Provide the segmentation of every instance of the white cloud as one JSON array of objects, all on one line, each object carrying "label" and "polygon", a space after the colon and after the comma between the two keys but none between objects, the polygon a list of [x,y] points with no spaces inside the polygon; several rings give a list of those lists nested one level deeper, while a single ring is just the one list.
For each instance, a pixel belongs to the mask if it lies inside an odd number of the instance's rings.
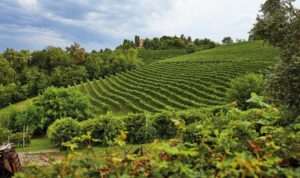
[{"label": "white cloud", "polygon": [[38,4],[37,0],[18,0],[19,5],[23,8],[29,10],[37,10],[38,8]]},{"label": "white cloud", "polygon": [[[63,48],[72,43],[70,40],[63,37],[54,31],[50,30],[46,28],[39,28],[27,26],[11,25],[1,25],[0,28],[0,41],[6,41],[18,43],[24,45],[28,45],[23,47],[25,49],[29,47],[33,47],[36,49],[41,49],[45,47],[50,45],[63,47]],[[8,31],[11,33],[7,34],[3,33],[3,31]],[[11,46],[5,46],[11,48],[13,47]]]},{"label": "white cloud", "polygon": [[[76,41],[90,49],[95,48],[114,47],[117,43],[121,43],[124,38],[133,39],[134,35],[140,35],[142,38],[166,35],[177,35],[184,34],[188,36],[203,38],[207,37],[220,42],[224,36],[231,36],[234,38],[248,38],[248,32],[251,28],[254,22],[261,5],[266,0],[163,0],[97,0],[40,0],[17,0],[17,5],[10,0],[0,0],[0,24],[1,40],[9,36],[10,41],[15,41],[19,44],[20,39],[27,44],[35,47],[39,45],[53,45],[57,44],[60,46],[67,45],[71,42]],[[8,28],[7,24],[16,25],[19,29]],[[300,2],[296,1],[295,5],[300,8]]]}]

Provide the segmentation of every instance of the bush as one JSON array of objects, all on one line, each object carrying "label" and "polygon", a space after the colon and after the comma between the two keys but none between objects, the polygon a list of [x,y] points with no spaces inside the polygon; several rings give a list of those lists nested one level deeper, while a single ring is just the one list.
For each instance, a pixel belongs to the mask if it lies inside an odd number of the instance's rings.
[{"label": "bush", "polygon": [[123,120],[124,119],[109,116],[109,115],[101,117],[100,116],[99,120],[102,124],[104,129],[103,135],[100,138],[100,140],[102,144],[106,144],[110,142],[119,134],[121,130],[126,130],[126,126]]},{"label": "bush", "polygon": [[47,133],[48,138],[52,141],[58,145],[61,145],[61,143],[69,141],[74,137],[79,136],[80,134],[80,127],[79,123],[75,120],[71,118],[63,118],[57,120],[51,125],[49,127]]},{"label": "bush", "polygon": [[176,134],[176,127],[173,122],[172,119],[175,119],[175,115],[171,112],[165,111],[166,112],[156,114],[152,116],[151,115],[151,120],[153,120],[153,126],[156,131],[158,139],[159,138],[164,139],[168,139],[174,137]]},{"label": "bush", "polygon": [[251,93],[253,92],[259,95],[263,94],[264,87],[264,83],[263,76],[259,74],[250,73],[248,74],[244,74],[246,75],[233,79],[230,83],[230,87],[227,92],[226,94],[226,98],[228,102],[232,102],[236,101],[237,103],[238,108],[244,109],[244,110],[252,107],[254,106],[250,104],[245,101],[250,98]]},{"label": "bush", "polygon": [[197,46],[193,43],[189,43],[186,48],[187,53],[192,53],[196,51],[197,50]]},{"label": "bush", "polygon": [[87,119],[90,115],[91,104],[88,97],[78,91],[72,89],[60,88],[50,87],[40,96],[39,96],[37,100],[34,101],[34,105],[42,108],[45,112],[45,126],[47,127],[48,126],[57,119],[64,117],[70,117],[79,121],[81,121]]},{"label": "bush", "polygon": [[86,132],[91,132],[91,134],[92,138],[99,139],[101,143],[102,141],[103,143],[104,129],[105,129],[103,124],[100,119],[90,119],[80,122],[81,133],[84,134],[88,133]]},{"label": "bush", "polygon": [[154,138],[156,133],[155,134],[155,130],[152,125],[152,120],[148,118],[149,117],[145,114],[144,113],[140,114],[129,114],[125,119],[126,127],[128,132],[127,137],[128,142],[131,143],[140,144],[147,143],[153,141]]}]

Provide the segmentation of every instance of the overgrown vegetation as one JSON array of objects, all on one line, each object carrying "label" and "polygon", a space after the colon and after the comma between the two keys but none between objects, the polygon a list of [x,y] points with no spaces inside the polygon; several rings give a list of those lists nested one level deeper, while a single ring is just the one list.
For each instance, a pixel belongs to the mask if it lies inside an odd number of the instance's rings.
[{"label": "overgrown vegetation", "polygon": [[[286,125],[281,125],[280,118],[280,114],[277,109],[270,106],[262,101],[256,103],[255,98],[257,95],[253,94],[249,101],[254,102],[259,108],[244,111],[234,108],[211,110],[209,115],[195,121],[186,126],[181,117],[174,116],[172,120],[174,125],[173,130],[177,130],[177,134],[173,136],[174,138],[166,142],[155,141],[147,149],[142,152],[130,152],[125,146],[125,142],[127,138],[127,132],[121,131],[119,135],[115,138],[113,143],[119,146],[125,155],[120,157],[108,153],[107,160],[103,163],[99,163],[99,159],[95,154],[88,143],[90,150],[82,155],[75,152],[71,152],[61,163],[53,162],[50,167],[43,169],[34,166],[28,167],[15,177],[25,177],[31,175],[33,172],[40,176],[45,177],[57,176],[66,177],[88,177],[92,176],[97,177],[141,177],[226,177],[293,177],[297,176],[299,160],[298,143],[300,130],[298,126],[300,122],[299,121]],[[90,134],[75,138],[77,141],[82,142],[90,143],[89,140],[96,140],[92,138]],[[64,143],[74,151],[76,147],[76,141]]]}]

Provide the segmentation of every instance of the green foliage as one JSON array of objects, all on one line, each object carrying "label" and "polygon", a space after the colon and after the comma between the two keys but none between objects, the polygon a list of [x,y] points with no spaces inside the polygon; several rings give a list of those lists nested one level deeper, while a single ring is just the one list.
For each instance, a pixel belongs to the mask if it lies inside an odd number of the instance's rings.
[{"label": "green foliage", "polygon": [[28,130],[31,135],[38,135],[42,133],[43,131],[43,122],[44,112],[43,108],[30,106],[27,110],[23,111],[13,111],[10,115],[9,119],[9,123],[8,128],[13,131],[16,132],[22,132],[25,126],[26,129],[28,127],[29,130]]},{"label": "green foliage", "polygon": [[19,51],[11,49],[6,49],[0,57],[0,85],[4,85],[8,91],[12,85],[17,85],[13,95],[4,90],[5,96],[0,96],[0,100],[3,100],[0,107],[6,106],[10,103],[14,103],[18,101],[23,100],[28,97],[32,97],[42,92],[49,86],[65,87],[87,81],[87,80],[102,77],[137,68],[139,66],[143,64],[138,57],[138,52],[134,49],[118,50],[114,51],[108,50],[98,52],[94,51],[87,53],[79,44],[75,43],[65,50],[59,47],[49,46],[42,50],[32,52],[23,50]]},{"label": "green foliage", "polygon": [[144,63],[148,64],[152,63],[169,58],[179,56],[186,54],[186,50],[182,49],[178,49],[164,50],[159,50],[139,49],[139,53],[138,56],[142,59]]},{"label": "green foliage", "polygon": [[3,143],[8,143],[9,139],[10,134],[11,136],[11,131],[5,128],[1,128],[0,131],[0,145],[5,144]]},{"label": "green foliage", "polygon": [[146,114],[142,113],[140,114],[130,114],[124,118],[124,121],[126,125],[126,131],[128,132],[127,137],[128,142],[137,144],[140,143],[147,143],[152,142],[156,135],[156,130],[154,129],[152,121]]},{"label": "green foliage", "polygon": [[100,143],[106,144],[110,143],[120,132],[121,130],[125,130],[126,128],[125,122],[120,118],[114,117],[112,117],[109,115],[101,117],[99,119],[103,126],[104,130],[103,135],[98,139],[102,142]]},{"label": "green foliage", "polygon": [[72,138],[77,136],[80,135],[80,124],[75,120],[71,118],[63,118],[57,120],[51,125],[49,127],[47,131],[47,134],[48,138],[59,146],[61,146],[62,143],[65,142],[72,140]]},{"label": "green foliage", "polygon": [[193,43],[189,43],[186,48],[187,53],[191,53],[196,52],[197,48],[197,46]]},{"label": "green foliage", "polygon": [[10,83],[14,82],[14,81],[16,74],[15,70],[11,67],[10,68],[9,62],[2,58],[0,58],[0,84],[2,85],[6,85]]},{"label": "green foliage", "polygon": [[66,67],[62,67],[61,66],[54,68],[54,69],[51,75],[51,83],[55,86],[61,86],[66,87],[70,85],[71,84],[77,84],[79,83],[87,80],[88,76],[86,68],[83,66]]},{"label": "green foliage", "polygon": [[26,146],[30,145],[31,141],[31,135],[25,132],[18,132],[11,134],[9,138],[9,142],[14,144],[18,147],[19,147],[23,146],[23,143],[25,144],[24,146]]},{"label": "green foliage", "polygon": [[96,119],[90,119],[80,122],[81,133],[86,133],[90,132],[92,138],[99,139],[103,144],[103,142],[105,143],[103,139],[104,139],[104,134],[105,128],[103,122],[102,123],[100,119],[94,118]]},{"label": "green foliage", "polygon": [[175,136],[176,135],[176,131],[174,123],[172,120],[173,119],[175,119],[175,117],[174,113],[170,112],[161,112],[163,113],[154,114],[151,118],[153,123],[153,127],[156,131],[157,135],[158,138],[165,139],[169,139]]},{"label": "green foliage", "polygon": [[84,95],[78,91],[69,89],[62,88],[49,87],[47,90],[34,101],[34,105],[37,107],[41,107],[45,112],[44,119],[44,124],[46,127],[56,120],[57,119],[64,117],[70,117],[79,121],[87,119],[90,115],[90,111],[91,107],[90,103],[89,98]]},{"label": "green foliage", "polygon": [[191,38],[191,37],[186,38],[184,35],[181,35],[181,37],[173,36],[175,37],[169,36],[164,36],[160,38],[146,39],[144,41],[144,48],[148,50],[150,49],[152,50],[156,50],[175,49],[188,49],[188,51],[194,48],[207,49],[214,48],[216,45],[216,43],[208,39],[195,39],[194,42]]},{"label": "green foliage", "polygon": [[[190,124],[186,128],[183,124],[179,124],[179,118],[175,117],[179,131],[182,136],[183,140],[179,138],[161,142],[157,140],[146,147],[140,147],[138,152],[126,148],[127,132],[121,130],[112,143],[118,147],[124,154],[120,155],[108,152],[105,158],[97,156],[87,142],[89,152],[72,152],[64,159],[59,163],[55,162],[50,165],[49,170],[35,167],[28,167],[22,172],[15,176],[20,177],[26,177],[34,172],[36,176],[49,177],[87,177],[91,176],[96,177],[297,177],[299,168],[299,117],[295,122],[285,126],[278,124],[280,119],[280,112],[274,107],[260,107],[262,108],[242,111],[235,108],[224,110],[218,108],[214,108],[208,113],[206,118]],[[251,101],[257,104],[263,103],[259,96],[253,95]],[[79,139],[90,140],[92,136],[84,135],[77,138]],[[77,144],[65,143],[71,148],[75,148]],[[172,129],[176,130],[176,126]]]},{"label": "green foliage", "polygon": [[232,38],[230,37],[224,37],[222,41],[223,44],[227,45],[228,44],[232,44],[233,42]]},{"label": "green foliage", "polygon": [[14,68],[15,71],[19,72],[23,70],[27,65],[30,59],[30,51],[26,50],[17,51],[8,48],[4,51],[3,56],[10,64],[12,68]]},{"label": "green foliage", "polygon": [[227,101],[232,102],[237,102],[237,104],[238,108],[245,109],[251,108],[251,104],[246,102],[247,99],[250,98],[252,92],[256,93],[259,95],[261,95],[264,89],[264,81],[263,76],[259,74],[249,73],[247,74],[234,79],[229,83],[230,87],[227,91],[226,96]]},{"label": "green foliage", "polygon": [[300,89],[300,57],[294,57],[288,62],[281,61],[279,64],[277,64],[275,68],[273,73],[268,76],[267,81],[267,90],[269,94],[276,102],[277,103],[287,106],[287,107],[289,114],[287,115],[295,116],[293,117],[300,115],[300,95],[299,97]]},{"label": "green foliage", "polygon": [[282,53],[280,62],[276,65],[275,69],[268,78],[268,85],[267,90],[275,102],[280,105],[284,105],[287,110],[289,116],[294,117],[300,114],[299,105],[299,86],[300,80],[299,75],[300,67],[299,63],[300,51],[300,43],[299,39],[300,25],[300,10],[293,6],[294,0],[267,0],[261,7],[260,13],[257,18],[257,22],[251,31],[251,37],[263,39],[275,46],[279,47]]}]

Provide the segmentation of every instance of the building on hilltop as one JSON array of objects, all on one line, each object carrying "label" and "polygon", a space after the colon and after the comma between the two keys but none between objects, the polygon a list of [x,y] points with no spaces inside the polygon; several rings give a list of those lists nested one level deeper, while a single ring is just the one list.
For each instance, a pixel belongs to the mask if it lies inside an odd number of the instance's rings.
[{"label": "building on hilltop", "polygon": [[139,46],[140,48],[144,48],[144,42],[145,40],[144,39],[140,39],[139,42]]}]

